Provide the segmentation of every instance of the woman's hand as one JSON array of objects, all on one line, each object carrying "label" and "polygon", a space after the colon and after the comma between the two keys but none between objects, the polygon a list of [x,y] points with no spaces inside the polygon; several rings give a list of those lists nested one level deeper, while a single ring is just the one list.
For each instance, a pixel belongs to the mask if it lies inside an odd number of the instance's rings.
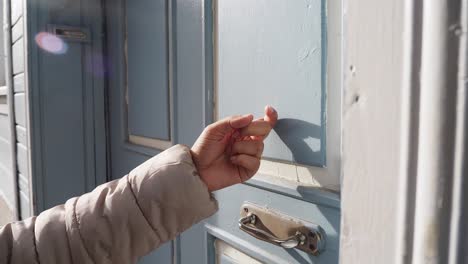
[{"label": "woman's hand", "polygon": [[265,117],[254,121],[251,114],[240,116],[232,116],[214,123],[206,127],[195,143],[191,150],[194,162],[201,178],[205,183],[210,191],[215,191],[250,179],[257,171],[260,165],[260,160],[264,146],[263,142],[266,137],[274,126],[278,118],[278,114],[271,106],[265,107]]}]

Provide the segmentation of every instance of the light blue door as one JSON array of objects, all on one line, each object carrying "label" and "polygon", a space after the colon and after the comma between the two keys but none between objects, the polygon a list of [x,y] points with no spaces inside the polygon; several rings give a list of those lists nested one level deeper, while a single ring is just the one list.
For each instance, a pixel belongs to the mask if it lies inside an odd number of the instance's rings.
[{"label": "light blue door", "polygon": [[[132,169],[152,156],[171,145],[174,140],[173,124],[171,120],[174,104],[170,102],[172,98],[172,83],[169,74],[170,56],[167,18],[168,2],[160,0],[128,1],[123,0],[106,2],[106,8],[108,15],[107,36],[109,93],[110,161],[111,176],[114,180],[126,174]],[[172,243],[168,242],[141,262],[144,263],[171,263],[172,255]]]},{"label": "light blue door", "polygon": [[[249,113],[261,117],[264,105],[271,104],[278,109],[281,119],[266,143],[265,156],[259,173],[250,181],[215,193],[220,209],[213,217],[195,226],[141,261],[149,263],[337,263],[340,219],[339,198],[339,133],[328,130],[336,127],[336,115],[331,121],[327,96],[329,89],[327,67],[327,21],[326,2],[321,0],[294,1],[284,0],[205,0],[178,0],[110,1],[106,1],[109,92],[109,106],[111,169],[112,178],[119,178],[140,163],[171,145],[179,143],[191,145],[206,125],[227,115]],[[305,236],[298,240],[296,247],[287,249],[297,240],[294,230]],[[239,218],[246,220],[242,222],[243,230],[239,228]],[[253,213],[257,220],[250,221]],[[334,95],[331,101],[339,101]]]}]

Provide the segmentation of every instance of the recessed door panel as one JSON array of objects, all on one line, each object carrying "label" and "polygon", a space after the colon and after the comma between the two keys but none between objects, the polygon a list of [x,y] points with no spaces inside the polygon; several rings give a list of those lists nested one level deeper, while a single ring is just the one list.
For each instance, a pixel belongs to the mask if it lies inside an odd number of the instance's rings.
[{"label": "recessed door panel", "polygon": [[264,105],[270,104],[276,107],[281,117],[275,129],[266,142],[264,156],[273,159],[309,165],[324,166],[326,162],[325,157],[324,96],[324,55],[323,47],[325,43],[323,29],[322,0],[300,1],[279,0],[263,1],[241,0],[237,1],[217,0],[215,32],[216,65],[218,116],[222,117],[241,113],[253,113],[261,117]]},{"label": "recessed door panel", "polygon": [[126,38],[127,80],[128,134],[134,136],[155,139],[166,140],[170,140],[169,121],[169,60],[167,10],[167,0],[161,0],[153,1],[151,0],[143,1],[126,1]]},{"label": "recessed door panel", "polygon": [[[148,1],[111,0],[106,1],[107,9],[107,45],[110,63],[109,68],[109,122],[111,178],[116,179],[125,175],[137,166],[171,145],[172,141],[170,125],[171,106],[169,74],[171,56],[169,46],[168,1],[164,0]],[[170,263],[172,258],[172,243],[168,242],[162,245],[156,250],[139,260],[139,263]]]}]

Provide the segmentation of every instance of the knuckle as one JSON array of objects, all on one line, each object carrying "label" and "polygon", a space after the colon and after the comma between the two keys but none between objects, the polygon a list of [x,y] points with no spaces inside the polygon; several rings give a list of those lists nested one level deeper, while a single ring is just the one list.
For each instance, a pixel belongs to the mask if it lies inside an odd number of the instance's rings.
[{"label": "knuckle", "polygon": [[257,150],[260,152],[262,152],[264,148],[264,142],[262,141],[258,141],[257,146]]},{"label": "knuckle", "polygon": [[205,131],[209,131],[207,132],[212,131],[213,131],[214,127],[215,127],[214,124],[211,124],[205,127]]}]

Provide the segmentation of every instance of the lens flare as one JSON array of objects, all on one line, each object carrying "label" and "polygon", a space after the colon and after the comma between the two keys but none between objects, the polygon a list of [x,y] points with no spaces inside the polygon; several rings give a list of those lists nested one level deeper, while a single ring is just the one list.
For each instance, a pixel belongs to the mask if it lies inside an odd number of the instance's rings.
[{"label": "lens flare", "polygon": [[68,49],[68,45],[60,38],[53,34],[46,32],[41,32],[36,35],[35,40],[37,45],[42,49],[50,53],[59,55],[62,54],[66,53]]},{"label": "lens flare", "polygon": [[104,60],[105,60],[104,56],[100,53],[96,52],[94,52],[90,54],[87,54],[86,59],[86,70],[87,72],[92,74],[97,77],[104,77],[107,73],[106,65]]}]

